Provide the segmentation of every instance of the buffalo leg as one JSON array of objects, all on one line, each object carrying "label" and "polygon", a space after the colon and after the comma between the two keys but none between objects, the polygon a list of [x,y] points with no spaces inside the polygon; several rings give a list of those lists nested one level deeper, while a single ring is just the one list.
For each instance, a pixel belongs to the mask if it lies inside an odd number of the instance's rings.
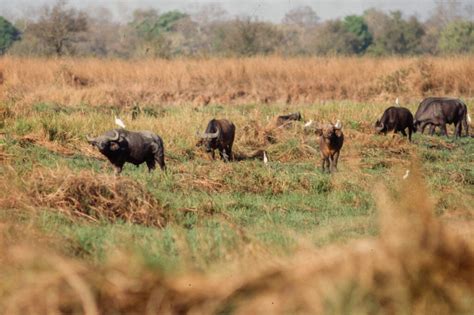
[{"label": "buffalo leg", "polygon": [[338,162],[340,151],[338,151],[334,153],[333,158],[334,169],[337,171],[338,170],[337,165],[338,167]]},{"label": "buffalo leg", "polygon": [[328,159],[329,161],[329,173],[332,173],[334,170],[334,160],[333,156],[329,155]]},{"label": "buffalo leg", "polygon": [[459,121],[455,126],[455,138],[460,137],[461,137],[462,131],[462,121]]},{"label": "buffalo leg", "polygon": [[222,149],[224,150],[219,150],[220,155],[222,160],[226,161],[224,162],[229,162],[229,157],[226,151],[226,149]]},{"label": "buffalo leg", "polygon": [[411,127],[408,127],[408,138],[411,143],[412,140],[412,133],[413,131]]},{"label": "buffalo leg", "polygon": [[120,175],[120,173],[121,173],[123,169],[123,165],[118,166],[117,164],[115,167],[114,165],[114,174],[116,175]]},{"label": "buffalo leg", "polygon": [[147,160],[146,162],[149,172],[151,172],[155,169],[156,165],[155,160],[153,159],[151,160]]},{"label": "buffalo leg", "polygon": [[406,133],[405,129],[404,129],[400,130],[400,131],[404,137],[407,137],[407,133]]},{"label": "buffalo leg", "polygon": [[[163,146],[156,143],[153,143],[151,146],[152,151],[154,159],[154,162],[157,162],[161,169],[161,170],[165,170],[166,169],[164,153],[164,149]],[[150,168],[148,162],[147,163],[147,164],[150,170]],[[154,169],[154,164],[153,167]]]},{"label": "buffalo leg", "polygon": [[233,159],[232,146],[233,145],[228,145],[228,149],[227,151],[229,156],[229,160],[232,161],[233,161],[234,157]]},{"label": "buffalo leg", "polygon": [[327,158],[326,157],[322,157],[321,162],[322,162],[321,164],[322,172],[324,173],[326,170],[326,161],[329,165],[329,162]]},{"label": "buffalo leg", "polygon": [[436,126],[434,125],[430,125],[430,129],[429,133],[432,137],[434,134]]},{"label": "buffalo leg", "polygon": [[[462,121],[463,127],[465,131],[466,137],[469,137],[469,130],[467,118],[467,112]],[[461,132],[462,134],[462,131]]]},{"label": "buffalo leg", "polygon": [[427,122],[423,122],[421,125],[421,134],[424,134],[425,129],[428,124]]},{"label": "buffalo leg", "polygon": [[442,132],[442,136],[443,135],[447,137],[449,137],[446,125],[445,123],[440,126]]}]

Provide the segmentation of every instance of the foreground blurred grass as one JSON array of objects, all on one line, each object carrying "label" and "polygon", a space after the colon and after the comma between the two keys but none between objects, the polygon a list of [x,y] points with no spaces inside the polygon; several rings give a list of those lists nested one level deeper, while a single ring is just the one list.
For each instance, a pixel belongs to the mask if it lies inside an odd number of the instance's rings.
[{"label": "foreground blurred grass", "polygon": [[[158,274],[181,275],[197,272],[212,274],[218,270],[246,270],[249,263],[256,267],[266,262],[284,259],[302,251],[333,245],[343,245],[357,239],[373,238],[379,235],[377,208],[373,193],[382,182],[393,192],[404,186],[404,194],[416,193],[418,182],[399,180],[414,158],[420,162],[423,175],[433,196],[435,212],[446,222],[472,222],[474,207],[474,144],[471,138],[452,139],[415,134],[412,144],[399,137],[373,135],[371,125],[387,105],[342,102],[299,106],[273,105],[149,107],[138,114],[132,110],[103,107],[73,106],[39,103],[26,110],[17,110],[13,104],[2,104],[0,150],[2,181],[0,187],[0,214],[2,246],[11,246],[25,242],[95,266],[108,264],[118,250],[124,251]],[[106,216],[90,219],[76,216],[65,204],[78,196],[63,194],[65,199],[53,199],[51,193],[65,189],[63,178],[82,187],[87,183],[74,182],[90,179],[98,190],[114,187],[117,181],[131,180],[139,185],[138,191],[129,197],[140,199],[147,192],[156,200],[166,224],[163,228],[131,223],[121,219],[110,221]],[[115,113],[122,118],[130,130],[152,130],[163,137],[169,170],[165,173],[159,171],[149,174],[144,166],[137,168],[127,163],[121,178],[115,178],[108,162],[86,143],[85,134],[95,135],[112,128]],[[330,176],[319,171],[319,154],[316,135],[304,132],[301,122],[286,129],[271,130],[272,117],[278,114],[300,110],[305,118],[320,122],[342,120],[346,137],[341,157],[339,173]],[[212,117],[226,117],[237,125],[235,151],[247,153],[260,149],[268,150],[270,161],[268,165],[252,160],[226,164],[220,161],[212,161],[194,146],[196,130],[203,130]],[[265,135],[270,130],[276,143],[266,142]],[[329,308],[339,314],[338,307],[332,301]]]}]

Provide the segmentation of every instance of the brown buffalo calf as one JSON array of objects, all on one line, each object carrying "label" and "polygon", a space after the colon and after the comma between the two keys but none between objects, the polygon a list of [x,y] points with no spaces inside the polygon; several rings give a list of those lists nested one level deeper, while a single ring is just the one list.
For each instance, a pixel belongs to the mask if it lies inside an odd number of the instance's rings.
[{"label": "brown buffalo calf", "polygon": [[322,171],[326,171],[332,172],[337,171],[337,167],[340,151],[343,145],[344,137],[342,130],[342,125],[338,120],[335,125],[333,124],[328,124],[321,126],[316,129],[316,133],[320,136],[320,143],[319,141],[321,156],[321,163]]}]

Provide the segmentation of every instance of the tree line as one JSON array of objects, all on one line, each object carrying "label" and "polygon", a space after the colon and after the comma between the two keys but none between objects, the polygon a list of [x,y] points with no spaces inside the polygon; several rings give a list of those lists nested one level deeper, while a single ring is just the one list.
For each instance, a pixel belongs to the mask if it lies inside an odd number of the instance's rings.
[{"label": "tree line", "polygon": [[275,54],[285,56],[338,55],[362,55],[381,56],[430,54],[434,55],[453,54],[474,54],[474,7],[462,7],[454,0],[439,2],[427,21],[421,21],[415,16],[405,17],[400,11],[386,12],[375,9],[366,10],[362,15],[352,15],[339,19],[322,21],[311,7],[305,6],[288,11],[280,23],[262,21],[252,17],[232,17],[218,5],[206,5],[198,12],[191,14],[179,11],[159,12],[153,9],[135,10],[130,21],[116,21],[105,8],[89,13],[69,7],[66,1],[60,0],[53,5],[45,8],[35,17],[10,21],[0,15],[0,55],[5,54],[24,56],[84,56],[129,58],[150,57],[171,58],[178,57],[235,56],[240,57]]}]

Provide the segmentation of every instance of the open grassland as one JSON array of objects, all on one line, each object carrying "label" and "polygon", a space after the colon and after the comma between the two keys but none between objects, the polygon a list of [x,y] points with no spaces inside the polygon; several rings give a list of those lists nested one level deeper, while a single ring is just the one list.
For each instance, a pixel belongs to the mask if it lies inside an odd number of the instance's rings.
[{"label": "open grassland", "polygon": [[[50,68],[28,59],[13,69],[13,59],[3,59],[4,79],[0,119],[0,314],[270,314],[307,314],[311,313],[346,314],[470,314],[474,308],[474,143],[471,138],[452,139],[415,134],[413,144],[400,137],[373,135],[372,124],[390,102],[323,101],[285,102],[249,102],[244,97],[231,106],[216,99],[206,105],[179,98],[178,105],[159,100],[159,81],[150,82],[136,70],[137,63],[89,60],[44,61]],[[113,116],[118,114],[130,130],[152,130],[164,138],[168,171],[148,173],[145,166],[126,165],[121,177],[114,176],[111,165],[85,141],[85,135],[97,135],[114,127]],[[300,110],[305,120],[342,121],[346,140],[341,155],[339,172],[333,175],[321,174],[316,136],[297,122],[286,128],[273,128],[275,115]],[[235,150],[240,157],[265,149],[271,161],[266,166],[260,159],[228,163],[213,160],[195,147],[197,130],[203,130],[212,117],[232,119],[237,128]],[[186,61],[154,61],[142,70],[151,77],[167,75],[170,84],[185,76]],[[108,84],[132,101],[134,83],[151,94],[134,102],[118,103],[119,96],[103,100],[95,93]],[[64,63],[93,84],[77,86],[54,80],[54,68]],[[473,76],[467,59],[432,59],[432,68],[454,71],[455,66]],[[217,61],[189,62],[189,69],[199,68],[206,83],[215,79]],[[468,86],[467,92],[451,91],[465,97],[470,113],[474,113],[471,82],[460,78],[456,86]],[[272,62],[278,66],[299,60],[253,59],[239,62],[268,67]],[[420,60],[374,60],[396,71],[400,66],[418,64]],[[292,75],[286,67],[289,82],[301,73],[323,80],[302,67]],[[44,68],[35,79],[19,73],[36,71],[32,65]],[[418,104],[407,97],[404,104],[414,112]],[[216,83],[200,89],[209,92],[222,88]],[[15,86],[24,93],[10,99]],[[414,91],[409,97],[418,100],[423,94]],[[381,76],[392,72],[372,67]],[[328,60],[327,64],[335,65],[343,59]],[[404,181],[402,177],[411,168],[410,176]],[[310,59],[324,67],[322,60]],[[224,59],[224,69],[232,63]],[[177,67],[175,77],[170,65]]]},{"label": "open grassland", "polygon": [[0,59],[0,89],[2,100],[13,102],[18,105],[29,105],[41,102],[54,102],[66,105],[86,104],[95,106],[110,105],[121,107],[132,107],[136,105],[175,104],[237,104],[260,103],[308,104],[325,100],[382,101],[400,97],[402,102],[415,101],[426,95],[449,95],[468,98],[474,96],[474,56],[461,56],[449,58],[355,58],[294,58],[268,57],[241,59],[165,60],[142,60],[138,61],[79,59],[21,59],[10,57]]}]

